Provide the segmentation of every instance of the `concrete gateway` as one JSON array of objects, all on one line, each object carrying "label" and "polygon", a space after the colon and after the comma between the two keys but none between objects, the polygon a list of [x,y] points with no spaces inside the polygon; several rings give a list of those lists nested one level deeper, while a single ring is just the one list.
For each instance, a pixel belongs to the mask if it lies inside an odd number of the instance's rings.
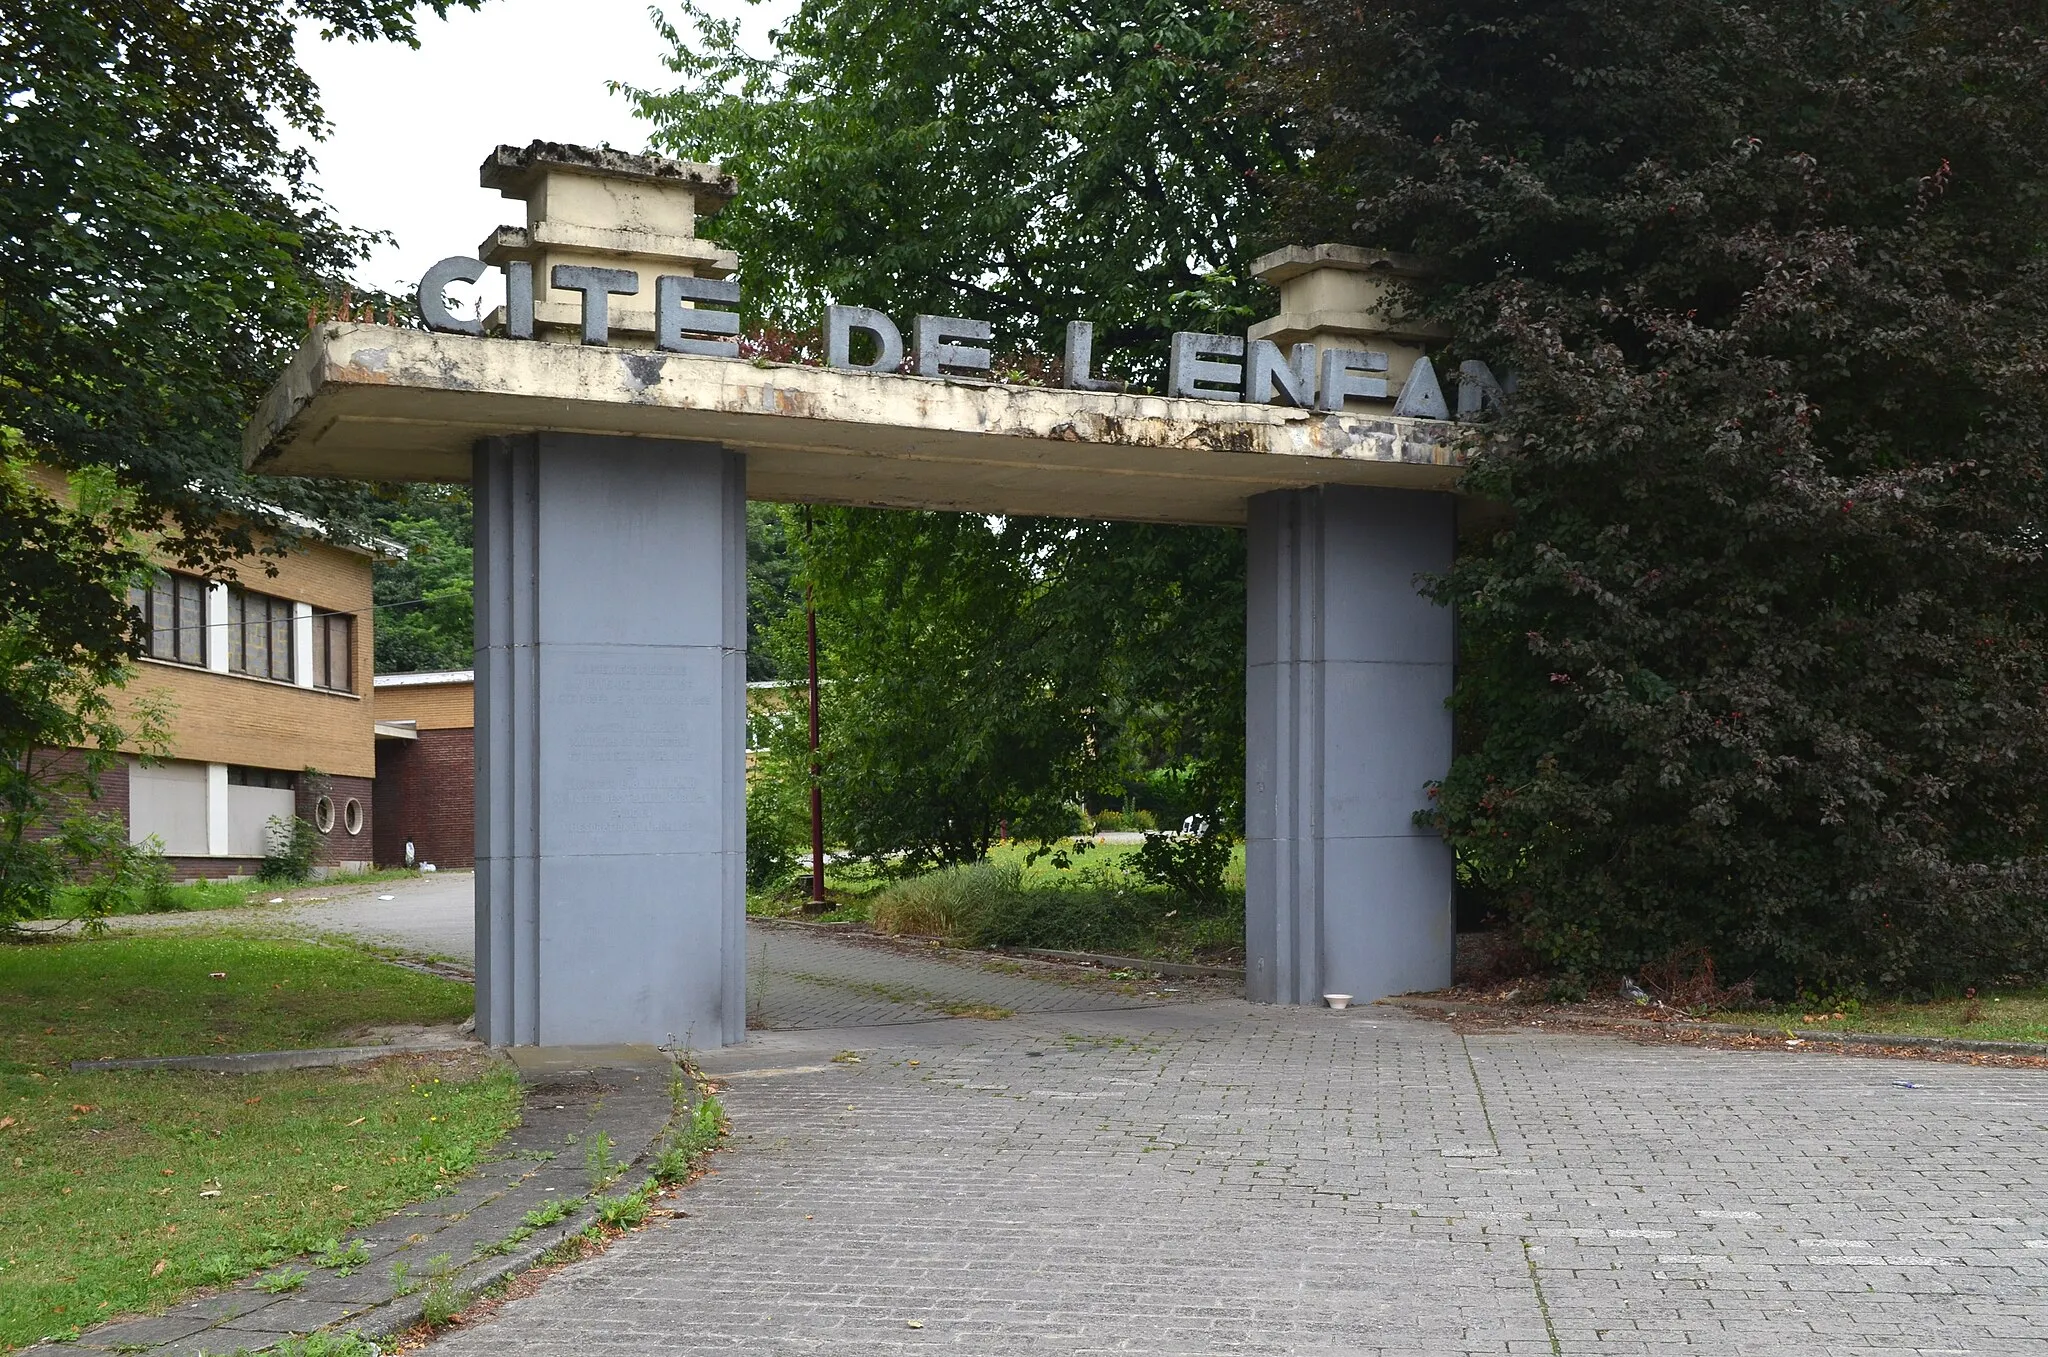
[{"label": "concrete gateway", "polygon": [[[1241,335],[1175,336],[1166,396],[1128,394],[1092,374],[1086,321],[1069,326],[1063,389],[1015,387],[987,380],[989,326],[965,318],[913,317],[904,374],[905,333],[880,312],[837,305],[826,314],[827,367],[792,366],[738,358],[735,257],[695,234],[734,192],[716,167],[538,142],[494,152],[481,181],[527,204],[526,225],[498,229],[475,256],[442,261],[421,285],[430,332],[354,323],[318,326],[263,403],[245,438],[248,465],[265,474],[472,482],[477,505],[476,824],[479,1023],[493,1044],[734,1043],[744,1039],[745,500],[770,500],[1244,526],[1248,536],[1247,986],[1255,1000],[1312,1004],[1328,991],[1366,998],[1449,983],[1453,941],[1450,851],[1412,818],[1451,759],[1452,616],[1418,595],[1416,579],[1451,564],[1459,473],[1449,413],[1472,414],[1500,394],[1491,374],[1471,363],[1448,398],[1423,348],[1442,334],[1386,314],[1384,288],[1415,261],[1339,245],[1276,251],[1256,266],[1280,290],[1281,314]],[[485,322],[450,314],[441,289],[489,267],[505,270],[508,306]]]}]

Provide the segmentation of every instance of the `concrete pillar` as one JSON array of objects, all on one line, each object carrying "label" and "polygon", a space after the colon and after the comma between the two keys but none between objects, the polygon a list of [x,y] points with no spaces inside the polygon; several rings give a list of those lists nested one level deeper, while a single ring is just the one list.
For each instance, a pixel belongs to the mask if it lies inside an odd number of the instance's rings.
[{"label": "concrete pillar", "polygon": [[301,601],[291,603],[293,658],[293,680],[296,686],[309,689],[315,687],[312,604]]},{"label": "concrete pillar", "polygon": [[477,644],[477,1010],[481,1035],[494,1046],[664,1042],[705,1049],[744,1040],[744,888],[745,519],[744,458],[712,444],[537,433],[481,442],[475,460]]},{"label": "concrete pillar", "polygon": [[1443,493],[1333,486],[1267,493],[1251,499],[1248,527],[1247,768],[1247,989],[1252,999],[1282,1003],[1318,1003],[1324,993],[1350,993],[1360,1002],[1390,994],[1443,987],[1451,981],[1454,934],[1452,857],[1437,833],[1412,822],[1427,802],[1425,784],[1444,775],[1451,759],[1452,614],[1417,593],[1417,576],[1447,569],[1456,532],[1453,500]]}]

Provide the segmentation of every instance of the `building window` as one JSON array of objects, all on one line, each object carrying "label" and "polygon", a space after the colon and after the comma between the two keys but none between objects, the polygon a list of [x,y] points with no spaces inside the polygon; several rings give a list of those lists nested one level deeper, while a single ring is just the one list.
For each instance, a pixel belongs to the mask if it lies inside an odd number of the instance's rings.
[{"label": "building window", "polygon": [[332,831],[335,824],[335,808],[331,798],[325,794],[317,798],[314,809],[314,823],[319,832],[324,834]]},{"label": "building window", "polygon": [[343,824],[347,833],[352,836],[360,835],[363,827],[363,813],[360,801],[355,798],[349,798],[344,802],[343,813]]},{"label": "building window", "polygon": [[198,577],[159,570],[149,586],[134,586],[129,590],[129,604],[144,617],[145,654],[158,660],[202,666],[207,662],[205,603],[208,584]]},{"label": "building window", "polygon": [[313,679],[317,687],[336,691],[353,692],[352,673],[352,615],[336,613],[316,613],[313,620]]},{"label": "building window", "polygon": [[227,772],[227,780],[230,785],[266,788],[280,790],[292,790],[295,786],[295,775],[288,771],[229,765]]},{"label": "building window", "polygon": [[292,604],[286,600],[236,588],[229,592],[229,669],[234,672],[286,682],[293,681]]}]

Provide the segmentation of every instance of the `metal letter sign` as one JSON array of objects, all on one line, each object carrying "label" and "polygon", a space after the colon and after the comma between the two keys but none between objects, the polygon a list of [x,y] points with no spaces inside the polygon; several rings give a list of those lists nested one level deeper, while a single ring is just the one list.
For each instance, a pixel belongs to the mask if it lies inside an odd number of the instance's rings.
[{"label": "metal letter sign", "polygon": [[[1295,343],[1285,353],[1269,340],[1199,332],[1176,332],[1171,339],[1166,394],[1173,399],[1272,404],[1339,414],[1350,400],[1393,403],[1392,415],[1442,421],[1454,417],[1431,357],[1418,357],[1397,394],[1388,389],[1389,354]],[[730,359],[739,357],[740,287],[734,280],[660,274],[654,281],[654,345],[662,351]],[[885,313],[872,308],[832,304],[823,318],[827,367],[856,372],[897,373],[904,367],[903,333]],[[911,327],[914,370],[920,377],[987,376],[992,364],[993,328],[986,320],[918,314]],[[556,264],[548,281],[554,289],[580,293],[581,343],[598,347],[609,344],[609,299],[640,294],[640,276],[632,270]],[[416,296],[420,317],[432,331],[483,336],[484,321],[454,314],[444,295],[449,284],[480,281],[488,266],[478,258],[459,256],[438,261],[421,279]],[[1514,389],[1513,375],[1497,380],[1485,362],[1465,360],[1458,367],[1454,418],[1467,421],[1498,410]],[[1078,320],[1068,324],[1059,385],[1072,391],[1124,392],[1126,384],[1093,375],[1093,324]],[[519,340],[536,339],[533,264],[518,260],[504,265],[506,289],[503,336]],[[875,357],[861,364],[851,358],[855,331],[872,337]]]}]

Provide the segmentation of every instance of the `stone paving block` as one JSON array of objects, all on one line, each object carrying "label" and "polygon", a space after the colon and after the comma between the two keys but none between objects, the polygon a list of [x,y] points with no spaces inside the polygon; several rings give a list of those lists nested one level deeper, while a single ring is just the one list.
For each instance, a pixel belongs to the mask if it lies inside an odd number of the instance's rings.
[{"label": "stone paving block", "polygon": [[168,1313],[205,1319],[210,1323],[222,1321],[245,1315],[276,1303],[278,1298],[270,1294],[251,1290],[233,1290],[185,1303]]},{"label": "stone paving block", "polygon": [[[1523,1357],[1824,1357],[2048,1351],[2048,1075],[2028,1070],[1655,1046],[1526,1030],[1472,1037],[1389,1011],[1257,1008],[1194,986],[1128,986],[846,944],[811,930],[754,928],[749,1042],[702,1057],[734,1122],[731,1141],[679,1203],[688,1217],[659,1220],[434,1345],[434,1357],[609,1357],[947,1352],[1029,1357]],[[666,1091],[610,1079],[617,1106],[556,1111],[539,1085],[511,1151],[533,1156],[532,1200],[587,1192],[581,1137],[652,1114]],[[413,1215],[364,1231],[380,1275],[397,1256],[416,1265],[501,1216],[488,1204],[462,1223]],[[1002,1020],[949,1015],[964,1004],[1012,1012]],[[433,1235],[403,1251],[396,1241],[425,1224]],[[251,1316],[250,1336],[290,1324]]]},{"label": "stone paving block", "polygon": [[[226,1334],[241,1335],[278,1335],[292,1333],[309,1333],[328,1325],[338,1323],[361,1311],[363,1307],[330,1302],[300,1301],[286,1296],[277,1304],[224,1322],[208,1333],[208,1337]],[[256,1347],[264,1339],[249,1340],[247,1346]]]},{"label": "stone paving block", "polygon": [[75,1347],[98,1349],[130,1348],[143,1345],[152,1346],[173,1342],[212,1327],[216,1321],[213,1317],[186,1312],[174,1311],[166,1314],[105,1326],[94,1330],[79,1341]]},{"label": "stone paving block", "polygon": [[1379,1009],[1340,1014],[1213,1001],[1094,1010],[1049,1006],[1008,1019],[758,1032],[747,1046],[703,1057],[735,1124],[732,1143],[682,1201],[689,1218],[657,1223],[436,1346],[449,1357],[537,1354],[902,1352],[931,1347],[975,1353],[1553,1355],[2022,1351],[2048,1334],[2048,1247],[2048,1157],[2048,1080],[2030,1072],[1939,1066],[1944,1095],[1901,1108],[1888,1062],[1666,1048],[1535,1033],[1472,1037]]}]

